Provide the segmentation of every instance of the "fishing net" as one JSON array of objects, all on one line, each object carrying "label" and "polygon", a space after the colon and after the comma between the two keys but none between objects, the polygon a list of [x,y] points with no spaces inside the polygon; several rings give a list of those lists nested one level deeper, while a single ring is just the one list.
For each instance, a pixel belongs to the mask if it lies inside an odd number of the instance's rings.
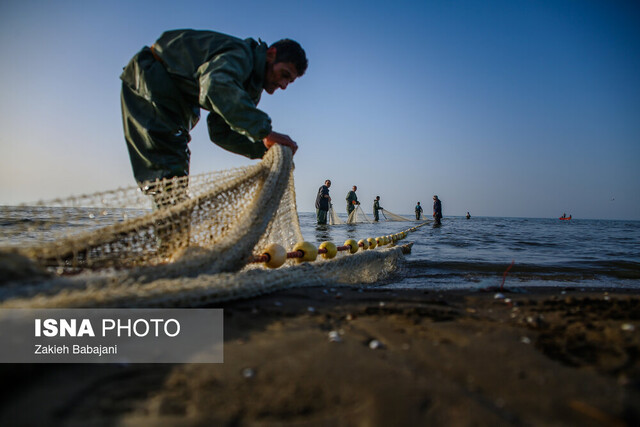
[{"label": "fishing net", "polygon": [[12,297],[0,302],[0,308],[122,307],[196,307],[241,298],[246,298],[293,287],[372,284],[389,275],[397,269],[403,254],[409,250],[406,245],[365,251],[352,255],[340,255],[333,259],[295,265],[289,265],[276,270],[246,269],[236,273],[203,274],[196,277],[174,278],[169,277],[148,281],[141,278],[122,280],[100,277],[77,279],[55,279],[36,289],[13,289]]},{"label": "fishing net", "polygon": [[345,223],[341,220],[333,208],[332,204],[329,205],[328,220],[328,224],[331,225],[340,225]]},{"label": "fishing net", "polygon": [[[373,222],[364,212],[359,205],[351,213],[347,221],[348,224],[367,223]],[[391,221],[400,221],[405,222],[410,220],[402,216],[393,213],[381,207],[380,212],[380,220]]]},{"label": "fishing net", "polygon": [[350,213],[348,218],[347,220],[347,224],[368,223],[374,222],[373,221],[369,219],[360,206],[361,205],[357,205],[355,209]]},{"label": "fishing net", "polygon": [[[26,221],[17,217],[11,208],[3,207],[0,213],[7,221],[15,220],[12,233],[0,248],[0,307],[183,306],[199,306],[234,298],[246,297],[292,286],[338,284],[373,283],[385,277],[396,268],[405,246],[383,246],[351,255],[340,251],[334,259],[319,258],[316,262],[299,264],[293,259],[277,270],[268,270],[263,265],[250,262],[270,243],[277,243],[288,249],[303,240],[296,207],[291,150],[276,145],[270,149],[260,163],[242,168],[152,183],[141,190],[136,187],[42,202],[27,208],[34,215]],[[66,224],[65,231],[61,235],[52,224]],[[82,224],[76,233],[68,231],[75,223]],[[8,243],[19,236],[19,244]]]},{"label": "fishing net", "polygon": [[[156,182],[145,187],[144,191],[160,209],[138,216],[125,210],[122,220],[106,226],[63,235],[52,235],[50,241],[14,248],[13,251],[47,267],[56,266],[63,272],[88,268],[158,266],[155,270],[162,276],[178,270],[181,275],[206,272],[235,271],[245,265],[253,247],[276,241],[288,246],[302,239],[295,204],[292,177],[293,165],[290,152],[279,149],[270,152],[263,161],[253,166],[198,177],[189,182],[189,176]],[[97,218],[107,216],[110,208],[139,206],[149,198],[136,188],[40,203],[45,207],[38,210],[43,221],[36,220],[35,227],[47,221],[48,216],[62,222],[77,220],[80,216],[93,215]]]},{"label": "fishing net", "polygon": [[389,221],[411,221],[411,220],[399,215],[393,213],[383,208],[381,210],[384,218]]}]

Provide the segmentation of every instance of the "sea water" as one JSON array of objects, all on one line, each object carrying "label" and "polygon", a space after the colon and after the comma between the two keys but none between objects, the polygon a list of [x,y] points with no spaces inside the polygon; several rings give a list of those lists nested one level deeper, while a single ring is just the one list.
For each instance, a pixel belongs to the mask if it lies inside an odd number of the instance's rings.
[{"label": "sea water", "polygon": [[[415,288],[428,290],[486,288],[503,286],[513,288],[524,288],[532,286],[556,286],[565,288],[612,287],[640,289],[640,221],[600,220],[585,220],[577,218],[565,222],[558,219],[483,217],[445,217],[438,227],[430,222],[410,234],[400,243],[413,242],[411,253],[407,255],[396,273],[377,285],[389,288]],[[143,210],[113,209],[77,209],[72,212],[55,212],[52,208],[2,207],[0,211],[0,246],[28,244],[38,240],[52,240],[62,232],[86,231],[147,213]],[[348,225],[317,225],[315,213],[303,212],[298,214],[304,239],[318,245],[325,240],[340,245],[350,238],[357,240],[398,233],[422,223],[407,216],[408,221],[385,221]],[[346,223],[346,214],[339,215]]]},{"label": "sea water", "polygon": [[[407,255],[399,271],[382,285],[389,288],[446,289],[492,288],[501,286],[504,278],[504,287],[519,288],[535,286],[555,286],[571,288],[598,287],[602,286],[640,289],[640,221],[596,220],[573,219],[566,222],[556,219],[487,217],[445,217],[439,227],[431,222],[412,233],[403,242],[413,242],[411,254]],[[418,221],[402,222],[388,221],[350,225],[317,226],[314,213],[301,213],[299,216],[304,237],[316,244],[326,240],[341,244],[348,238],[359,239],[396,233],[422,223]]]}]

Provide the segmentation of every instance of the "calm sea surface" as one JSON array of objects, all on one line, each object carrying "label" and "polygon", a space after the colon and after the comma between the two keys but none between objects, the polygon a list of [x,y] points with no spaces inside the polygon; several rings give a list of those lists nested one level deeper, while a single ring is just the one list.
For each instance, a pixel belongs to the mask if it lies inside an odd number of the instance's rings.
[{"label": "calm sea surface", "polygon": [[[586,220],[574,219],[567,221],[555,219],[481,217],[445,217],[440,226],[427,225],[410,234],[406,240],[414,242],[411,254],[407,256],[405,265],[386,287],[397,288],[451,289],[466,288],[483,288],[501,285],[504,272],[514,262],[505,279],[505,287],[525,288],[531,286],[587,287],[610,286],[640,289],[640,221]],[[375,237],[407,229],[419,222],[383,222],[371,224],[316,226],[314,213],[301,213],[300,218],[303,234],[310,241],[319,242],[327,240],[342,244],[347,238]]]},{"label": "calm sea surface", "polygon": [[[505,270],[514,262],[506,276],[505,287],[522,288],[533,286],[550,286],[582,288],[604,286],[640,289],[640,221],[589,220],[573,219],[569,221],[549,219],[483,217],[445,217],[441,226],[427,225],[410,234],[404,242],[414,242],[411,253],[397,273],[382,285],[391,288],[450,289],[500,286]],[[36,239],[52,239],[60,229],[72,231],[102,226],[144,213],[134,210],[103,211],[86,209],[78,211],[76,216],[66,211],[64,222],[51,219],[62,217],[45,208],[1,208],[0,213],[0,245],[32,242]],[[360,239],[397,233],[419,224],[417,221],[325,226],[316,226],[315,213],[300,213],[301,229],[306,240],[318,244],[324,241],[330,241],[340,245],[348,238]],[[346,222],[346,214],[338,215]]]}]

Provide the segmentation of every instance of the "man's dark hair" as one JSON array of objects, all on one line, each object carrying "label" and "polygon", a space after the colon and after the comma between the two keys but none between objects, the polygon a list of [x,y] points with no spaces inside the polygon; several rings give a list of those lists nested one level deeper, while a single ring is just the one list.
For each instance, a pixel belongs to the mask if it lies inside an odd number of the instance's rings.
[{"label": "man's dark hair", "polygon": [[303,75],[307,69],[308,63],[305,51],[302,48],[296,41],[289,39],[283,39],[273,43],[270,47],[276,47],[276,54],[275,63],[284,62],[288,62],[293,63],[296,68],[297,73],[299,77]]}]

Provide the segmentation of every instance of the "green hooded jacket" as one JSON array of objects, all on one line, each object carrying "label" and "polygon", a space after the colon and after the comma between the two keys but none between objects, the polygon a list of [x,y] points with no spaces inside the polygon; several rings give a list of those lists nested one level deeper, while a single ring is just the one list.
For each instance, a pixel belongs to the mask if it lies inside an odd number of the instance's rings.
[{"label": "green hooded jacket", "polygon": [[[163,33],[153,46],[154,57],[160,61],[184,98],[177,101],[163,97],[163,87],[153,87],[153,82],[146,82],[147,93],[141,94],[154,103],[164,104],[169,100],[169,108],[175,108],[177,115],[189,115],[186,121],[189,131],[198,122],[201,108],[210,111],[207,121],[211,140],[226,150],[252,158],[261,158],[267,150],[262,141],[272,130],[270,116],[257,108],[263,88],[265,72],[267,44],[251,39],[244,40],[212,31],[186,30],[174,30]],[[140,87],[139,75],[127,67],[120,78],[131,87]]]},{"label": "green hooded jacket", "polygon": [[349,213],[355,209],[355,205],[358,204],[358,200],[355,191],[351,190],[352,191],[349,191],[346,197],[347,205],[347,212]]}]

